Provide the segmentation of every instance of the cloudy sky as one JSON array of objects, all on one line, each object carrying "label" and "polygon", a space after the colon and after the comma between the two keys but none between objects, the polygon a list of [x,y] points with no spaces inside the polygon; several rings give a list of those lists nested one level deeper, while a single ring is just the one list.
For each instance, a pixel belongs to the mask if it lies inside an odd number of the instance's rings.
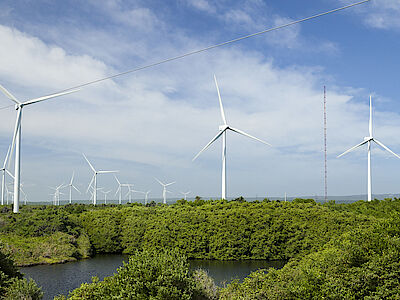
[{"label": "cloudy sky", "polygon": [[[85,87],[77,93],[25,107],[22,125],[22,181],[31,201],[51,200],[49,187],[68,182],[74,170],[78,188],[85,191],[92,175],[81,153],[85,153],[97,169],[118,169],[120,181],[134,184],[137,190],[152,190],[150,197],[161,198],[161,186],[153,179],[178,182],[170,187],[172,197],[180,197],[179,191],[192,190],[192,196],[219,197],[221,182],[221,140],[215,143],[193,163],[192,158],[217,132],[222,123],[213,75],[217,76],[228,123],[271,143],[271,147],[229,132],[227,138],[228,196],[260,197],[316,195],[323,195],[323,85],[327,86],[329,195],[366,194],[366,148],[361,148],[340,159],[335,157],[368,135],[368,97],[372,93],[374,104],[374,135],[394,151],[400,153],[400,111],[398,73],[400,46],[400,2],[396,0],[372,0],[367,4],[288,28],[249,39],[224,47]],[[95,0],[38,1],[4,0],[0,3],[0,83],[21,100],[37,97],[148,64],[351,3],[353,1],[315,0],[250,0],[244,1],[222,0],[129,1]],[[398,193],[400,160],[373,146],[373,193]],[[16,114],[11,101],[0,94],[0,156],[3,161],[11,140]],[[117,189],[112,175],[99,176],[99,185],[107,189]]]}]

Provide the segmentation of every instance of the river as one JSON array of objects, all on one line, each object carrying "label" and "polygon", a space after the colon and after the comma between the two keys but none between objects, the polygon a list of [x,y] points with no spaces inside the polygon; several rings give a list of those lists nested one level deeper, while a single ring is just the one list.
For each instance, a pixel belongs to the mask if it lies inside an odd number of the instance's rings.
[{"label": "river", "polygon": [[[30,277],[34,279],[38,285],[42,287],[42,291],[45,293],[44,300],[49,300],[54,298],[54,296],[61,294],[67,295],[68,292],[78,287],[85,282],[91,282],[92,276],[98,276],[100,280],[115,273],[118,267],[122,266],[123,262],[128,260],[128,255],[96,255],[94,258],[62,264],[48,265],[42,265],[20,268],[20,270],[26,277]],[[207,270],[210,276],[214,278],[216,284],[223,286],[224,282],[229,282],[236,277],[241,280],[254,270],[271,267],[280,268],[286,263],[282,261],[267,261],[263,260],[251,261],[218,261],[196,260],[189,261],[191,269],[201,268]]]}]

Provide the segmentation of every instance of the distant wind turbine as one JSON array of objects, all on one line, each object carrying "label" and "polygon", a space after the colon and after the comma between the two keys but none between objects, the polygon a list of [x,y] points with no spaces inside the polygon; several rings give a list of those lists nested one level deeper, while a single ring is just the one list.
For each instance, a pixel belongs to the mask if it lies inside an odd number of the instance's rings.
[{"label": "distant wind turbine", "polygon": [[349,149],[338,156],[338,158],[344,155],[365,144],[367,144],[368,162],[368,175],[367,173],[368,179],[368,201],[372,201],[372,190],[371,169],[371,146],[372,142],[374,142],[385,150],[392,154],[398,158],[400,158],[400,156],[395,153],[382,143],[373,137],[372,118],[372,96],[370,96],[370,105],[369,126],[369,135],[368,137],[364,137],[364,140],[360,143]]},{"label": "distant wind turbine", "polygon": [[49,187],[55,191],[53,195],[53,204],[56,205],[60,205],[60,195],[62,195],[64,194],[60,192],[61,189],[65,187],[66,187],[63,182],[62,184],[53,188],[54,187]]},{"label": "distant wind turbine", "polygon": [[189,192],[179,192],[184,195],[184,200],[187,200],[187,195],[191,193],[191,191],[187,191]]},{"label": "distant wind turbine", "polygon": [[0,84],[0,89],[9,99],[15,103],[15,108],[17,111],[17,115],[14,132],[13,136],[11,150],[11,154],[14,150],[15,145],[15,170],[14,174],[15,178],[14,183],[14,200],[13,213],[19,213],[20,189],[20,160],[21,138],[22,109],[25,106],[40,102],[53,98],[79,91],[77,89],[64,92],[57,93],[32,99],[24,102],[21,102],[15,97],[7,90]]},{"label": "distant wind turbine", "polygon": [[75,189],[80,195],[81,193],[73,184],[74,177],[74,173],[73,171],[72,176],[70,182],[67,186],[69,187],[69,202],[71,205],[72,201],[72,189]]},{"label": "distant wind turbine", "polygon": [[[3,165],[1,169],[0,170],[2,172],[2,176],[1,187],[2,185],[1,194],[1,205],[4,205],[5,194],[6,190],[6,173],[11,174],[7,169],[6,167],[10,151],[11,145],[8,149]],[[8,205],[8,200],[7,203]]]},{"label": "distant wind turbine", "polygon": [[125,197],[129,196],[128,202],[131,203],[132,203],[132,197],[133,193],[142,193],[142,192],[135,190],[131,188],[132,186],[133,188],[134,184],[124,184],[124,186],[128,187],[128,192],[125,196]]},{"label": "distant wind turbine", "polygon": [[111,190],[105,191],[102,189],[103,190],[99,190],[104,194],[104,199],[106,205],[107,203],[107,194],[111,192]]},{"label": "distant wind turbine", "polygon": [[118,184],[118,187],[116,192],[115,195],[119,194],[119,204],[123,203],[122,202],[122,187],[127,187],[130,185],[126,184],[122,184],[114,174],[114,177],[116,180]]},{"label": "distant wind turbine", "polygon": [[163,203],[166,204],[167,204],[166,197],[167,192],[172,193],[166,189],[166,187],[175,183],[176,183],[175,181],[167,184],[162,183],[159,179],[155,178],[156,182],[157,180],[159,184],[163,186]]},{"label": "distant wind turbine", "polygon": [[89,161],[85,155],[85,154],[82,153],[85,159],[94,173],[94,174],[90,183],[87,190],[88,192],[93,182],[94,185],[93,190],[93,204],[96,205],[97,203],[97,174],[115,173],[119,171],[115,171],[101,170],[97,171]]},{"label": "distant wind turbine", "polygon": [[226,199],[226,190],[227,192],[226,185],[226,132],[229,130],[245,136],[265,144],[271,146],[270,144],[264,141],[246,133],[241,130],[232,127],[228,125],[226,119],[223,107],[219,89],[216,77],[214,74],[214,79],[216,86],[219,100],[220,110],[221,116],[224,124],[219,126],[219,131],[217,135],[194,157],[192,161],[193,161],[204,151],[215,141],[222,135],[222,180],[221,195],[221,199]]}]

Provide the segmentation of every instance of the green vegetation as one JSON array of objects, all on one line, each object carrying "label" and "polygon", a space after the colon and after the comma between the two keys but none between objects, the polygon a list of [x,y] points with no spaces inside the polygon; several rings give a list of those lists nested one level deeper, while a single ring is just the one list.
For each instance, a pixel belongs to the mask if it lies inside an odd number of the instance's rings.
[{"label": "green vegetation", "polygon": [[40,288],[36,284],[32,279],[28,281],[22,278],[22,274],[20,273],[12,260],[9,255],[5,254],[0,243],[0,299],[14,300],[17,299],[24,299],[37,300],[42,299],[43,295]]},{"label": "green vegetation", "polygon": [[[311,199],[296,199],[292,202],[282,202],[265,199],[261,202],[247,202],[241,197],[231,201],[197,199],[191,202],[181,200],[170,206],[152,204],[148,206],[136,204],[126,206],[112,205],[107,206],[69,205],[62,207],[24,207],[18,216],[4,209],[0,216],[0,243],[4,244],[4,251],[20,264],[56,262],[87,257],[93,253],[125,253],[132,254],[130,261],[113,276],[101,281],[95,278],[93,283],[83,285],[68,297],[74,299],[117,299],[129,298],[148,299],[161,299],[168,293],[171,299],[264,299],[335,299],[339,298],[360,299],[400,299],[400,261],[400,199],[367,202],[361,201],[350,204],[336,204],[334,200],[322,205]],[[255,259],[284,260],[289,262],[280,270],[261,270],[251,274],[242,282],[235,281],[222,288],[216,287],[212,279],[204,271],[188,272],[186,258],[229,260]]]},{"label": "green vegetation", "polygon": [[[83,284],[69,295],[68,299],[85,299],[89,300],[93,299],[158,299],[162,300],[167,299],[185,300],[194,299],[210,299],[206,296],[210,294],[209,284],[202,286],[202,283],[210,283],[206,280],[199,280],[195,282],[194,275],[189,273],[189,267],[186,258],[176,250],[166,251],[146,251],[137,251],[130,257],[129,262],[122,267],[118,269],[117,273],[110,277],[105,278],[104,281],[99,281],[98,278],[93,278],[93,282],[88,284]],[[60,297],[57,299],[65,299],[65,297]]]}]

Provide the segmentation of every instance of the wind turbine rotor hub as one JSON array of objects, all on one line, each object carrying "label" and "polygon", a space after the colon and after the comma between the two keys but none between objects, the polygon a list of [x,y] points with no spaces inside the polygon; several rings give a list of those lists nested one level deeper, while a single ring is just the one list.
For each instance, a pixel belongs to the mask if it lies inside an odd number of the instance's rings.
[{"label": "wind turbine rotor hub", "polygon": [[220,125],[219,127],[219,131],[223,131],[229,128],[229,126],[225,125]]}]

